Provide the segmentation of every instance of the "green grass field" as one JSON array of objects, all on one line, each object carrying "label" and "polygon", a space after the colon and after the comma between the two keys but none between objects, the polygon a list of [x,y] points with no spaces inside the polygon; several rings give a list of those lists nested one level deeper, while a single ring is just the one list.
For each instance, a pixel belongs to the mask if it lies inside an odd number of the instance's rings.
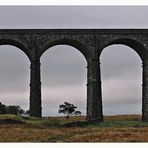
[{"label": "green grass field", "polygon": [[[21,123],[1,123],[0,126],[0,142],[148,142],[148,123],[144,122],[141,122],[141,116],[139,115],[127,115],[109,116],[105,116],[104,118],[104,122],[100,123],[90,124],[87,125],[85,120],[85,116],[77,117],[72,117],[68,120],[63,117],[48,117],[38,118],[28,117],[24,117],[13,115],[0,115],[0,120],[11,121],[18,121]],[[73,123],[77,122],[84,123],[79,125]]]}]

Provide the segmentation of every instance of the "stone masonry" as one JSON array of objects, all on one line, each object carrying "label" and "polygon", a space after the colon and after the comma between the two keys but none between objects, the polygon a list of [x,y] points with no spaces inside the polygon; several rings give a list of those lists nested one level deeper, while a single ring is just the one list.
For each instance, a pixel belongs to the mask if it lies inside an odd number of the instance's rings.
[{"label": "stone masonry", "polygon": [[43,53],[48,49],[50,50],[50,47],[57,45],[69,45],[74,47],[82,53],[86,59],[87,63],[87,120],[97,120],[101,123],[103,121],[102,100],[101,86],[100,63],[100,55],[104,48],[111,45],[116,44],[122,44],[126,45],[130,47],[137,52],[141,59],[143,63],[143,73],[142,96],[142,121],[148,121],[148,29],[0,29],[0,45],[12,45],[17,47],[25,53],[28,57],[30,61],[30,116],[42,117],[41,96],[41,92],[40,69],[40,59]]}]

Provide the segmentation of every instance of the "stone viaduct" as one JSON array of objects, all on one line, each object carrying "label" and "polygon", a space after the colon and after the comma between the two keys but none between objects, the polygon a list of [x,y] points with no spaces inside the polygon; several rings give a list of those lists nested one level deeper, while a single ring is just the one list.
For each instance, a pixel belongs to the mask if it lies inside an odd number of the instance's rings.
[{"label": "stone viaduct", "polygon": [[30,61],[30,116],[42,117],[41,96],[41,91],[40,68],[40,58],[45,51],[51,47],[57,45],[63,45],[63,44],[72,46],[76,48],[83,54],[86,59],[87,63],[87,120],[94,120],[103,121],[102,100],[101,87],[100,64],[99,59],[100,61],[100,55],[104,48],[111,45],[116,44],[123,44],[128,46],[135,50],[141,58],[143,65],[143,69],[142,100],[142,121],[148,121],[148,29],[0,29],[0,45],[12,45],[17,47],[25,53],[28,57]]}]

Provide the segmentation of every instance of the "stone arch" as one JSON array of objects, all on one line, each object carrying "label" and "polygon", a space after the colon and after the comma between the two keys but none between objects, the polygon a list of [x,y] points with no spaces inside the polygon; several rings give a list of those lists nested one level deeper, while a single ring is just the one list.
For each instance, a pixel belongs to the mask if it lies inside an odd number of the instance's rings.
[{"label": "stone arch", "polygon": [[143,64],[142,68],[143,67],[142,83],[142,120],[147,121],[147,112],[145,103],[147,99],[147,94],[145,90],[146,90],[146,77],[145,66],[146,68],[145,64],[146,58],[148,53],[146,49],[142,43],[136,40],[128,38],[118,38],[120,39],[116,39],[109,42],[102,48],[101,52],[101,54],[103,50],[107,47],[111,45],[119,44],[121,45],[125,45],[133,49],[139,56]]},{"label": "stone arch", "polygon": [[[58,39],[48,43],[42,48],[42,52],[39,55],[39,57],[41,57],[45,51],[51,47],[58,45],[68,45],[73,47],[80,51],[85,58],[87,62],[88,66],[87,67],[87,107],[86,111],[87,113],[87,117],[85,117],[89,120],[92,120],[93,118],[98,119],[98,112],[101,112],[102,108],[98,108],[98,99],[95,103],[95,101],[91,101],[97,99],[97,95],[99,95],[100,91],[96,93],[95,93],[99,86],[97,84],[98,80],[98,75],[99,69],[96,74],[95,71],[95,67],[99,68],[98,67],[98,62],[97,64],[93,57],[95,51],[91,50],[91,52],[84,44],[77,40],[72,39],[68,39],[64,38],[65,39]],[[96,77],[97,77],[96,80],[95,77]],[[99,119],[102,120],[102,118]],[[95,83],[94,81],[95,78]]]},{"label": "stone arch", "polygon": [[27,54],[27,56],[31,62],[31,56],[26,47],[21,43],[15,40],[11,39],[0,39],[0,45],[11,45],[16,47],[25,53],[26,56]]},{"label": "stone arch", "polygon": [[40,58],[44,52],[50,48],[57,45],[68,45],[73,47],[80,51],[82,53],[88,63],[89,59],[93,58],[92,57],[92,54],[89,50],[84,44],[79,41],[73,39],[69,39],[63,38],[65,39],[56,39],[53,41],[45,44],[45,45],[42,49],[41,53],[39,55]]}]

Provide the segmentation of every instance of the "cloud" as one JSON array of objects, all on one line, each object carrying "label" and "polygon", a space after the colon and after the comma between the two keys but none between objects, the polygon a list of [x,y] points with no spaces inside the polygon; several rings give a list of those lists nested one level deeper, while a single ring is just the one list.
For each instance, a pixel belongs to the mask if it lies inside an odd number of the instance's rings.
[{"label": "cloud", "polygon": [[124,27],[128,28],[147,27],[148,22],[147,17],[147,6],[138,7],[138,6],[104,6],[1,6],[0,11],[1,24],[0,25],[1,28],[108,28],[115,27],[120,28]]},{"label": "cloud", "polygon": [[142,66],[141,68],[142,62],[140,58],[136,52],[130,48],[126,46],[121,45],[117,45],[115,46],[110,46],[104,49],[103,53],[101,55],[101,65],[102,85],[102,89],[104,112],[106,114],[122,114],[137,113],[141,113],[142,103]]},{"label": "cloud", "polygon": [[30,64],[29,60],[25,54],[22,51],[15,47],[11,46],[3,45],[4,46],[0,46],[0,83],[1,81],[0,89],[0,93],[9,92],[9,93],[18,91],[24,93],[22,92],[27,91],[29,90],[29,86],[30,76],[29,78],[30,72]]},{"label": "cloud", "polygon": [[82,84],[86,85],[87,77],[87,71],[86,66],[87,64],[85,59],[83,55],[76,49],[70,46],[66,46],[62,45],[64,46],[56,46],[54,47],[50,50],[46,51],[41,59],[41,61],[42,81],[43,85],[48,86],[52,86],[56,87],[60,86],[69,85]]},{"label": "cloud", "polygon": [[4,103],[2,104],[11,105],[17,105],[21,106],[21,108],[25,109],[23,110],[28,110],[29,108],[29,93],[27,92],[22,92],[24,93],[20,92],[20,94],[17,90],[17,92],[16,92],[11,93],[13,92],[9,93],[11,92],[2,93],[0,95],[0,102]]},{"label": "cloud", "polygon": [[138,79],[142,77],[142,61],[140,57],[134,50],[127,46],[123,45],[113,45],[105,48],[101,55],[101,73],[103,77],[103,79],[111,79],[115,78],[116,79],[120,78],[131,79]]}]

